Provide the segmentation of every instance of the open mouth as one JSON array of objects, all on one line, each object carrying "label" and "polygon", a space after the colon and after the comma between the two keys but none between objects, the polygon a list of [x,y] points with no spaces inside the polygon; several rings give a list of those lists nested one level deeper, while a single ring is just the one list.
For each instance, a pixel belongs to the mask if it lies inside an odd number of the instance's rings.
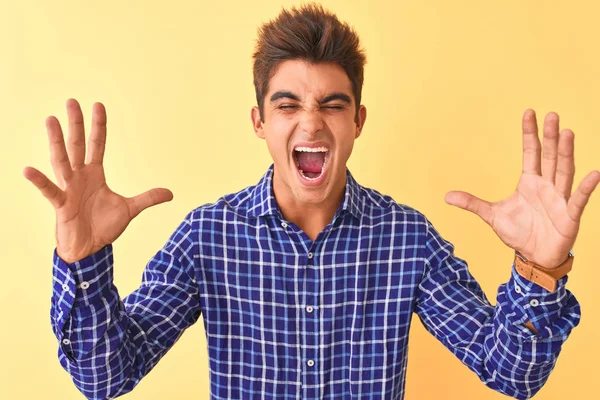
[{"label": "open mouth", "polygon": [[294,159],[297,168],[301,176],[306,180],[315,182],[322,178],[326,168],[329,157],[329,150],[325,147],[296,147],[293,152]]}]

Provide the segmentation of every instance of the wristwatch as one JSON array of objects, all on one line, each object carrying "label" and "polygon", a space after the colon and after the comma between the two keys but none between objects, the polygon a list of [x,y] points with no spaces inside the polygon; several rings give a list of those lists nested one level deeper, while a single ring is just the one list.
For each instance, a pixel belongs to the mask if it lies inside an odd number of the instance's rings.
[{"label": "wristwatch", "polygon": [[521,254],[517,251],[515,251],[515,261],[514,263],[517,273],[526,279],[537,284],[550,292],[555,292],[557,281],[566,275],[571,271],[574,255],[570,250],[567,260],[557,267],[555,268],[546,268],[536,264],[528,260]]}]

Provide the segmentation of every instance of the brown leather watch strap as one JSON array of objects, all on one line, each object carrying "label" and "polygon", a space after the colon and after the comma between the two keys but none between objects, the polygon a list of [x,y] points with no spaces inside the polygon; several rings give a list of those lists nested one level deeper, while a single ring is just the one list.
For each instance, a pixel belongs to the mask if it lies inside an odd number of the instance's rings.
[{"label": "brown leather watch strap", "polygon": [[524,257],[517,252],[515,252],[515,263],[514,263],[517,273],[526,279],[537,284],[542,287],[551,292],[555,292],[557,281],[566,275],[571,271],[574,257],[573,253],[571,251],[566,261],[556,268],[545,268],[525,259]]}]

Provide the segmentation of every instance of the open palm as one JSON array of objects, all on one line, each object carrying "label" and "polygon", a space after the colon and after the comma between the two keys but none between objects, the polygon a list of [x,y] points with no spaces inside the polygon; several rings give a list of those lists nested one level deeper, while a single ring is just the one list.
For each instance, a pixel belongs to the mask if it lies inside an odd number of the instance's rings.
[{"label": "open palm", "polygon": [[74,262],[94,253],[117,239],[135,217],[146,208],[171,200],[173,196],[170,190],[163,188],[155,188],[133,197],[124,197],[112,191],[107,185],[104,172],[103,160],[106,140],[106,111],[101,103],[93,104],[92,125],[87,154],[86,147],[83,116],[79,103],[74,99],[69,99],[66,104],[69,121],[69,135],[66,147],[60,122],[53,116],[47,118],[46,123],[50,148],[51,162],[58,184],[54,183],[38,170],[32,167],[27,167],[22,171],[25,178],[32,182],[51,203],[56,213],[56,235],[57,255],[67,262]]},{"label": "open palm", "polygon": [[527,109],[523,116],[523,169],[516,190],[510,197],[498,202],[489,202],[462,191],[452,191],[447,193],[445,199],[447,203],[474,213],[488,223],[503,242],[537,264],[547,268],[557,267],[566,260],[569,252],[573,248],[579,229],[581,216],[592,193],[600,181],[600,171],[592,171],[583,179],[575,192],[571,193],[575,171],[574,158],[574,133],[566,128],[559,133],[559,116],[555,113],[548,113],[545,119],[543,131],[543,150],[540,143],[535,112]]}]

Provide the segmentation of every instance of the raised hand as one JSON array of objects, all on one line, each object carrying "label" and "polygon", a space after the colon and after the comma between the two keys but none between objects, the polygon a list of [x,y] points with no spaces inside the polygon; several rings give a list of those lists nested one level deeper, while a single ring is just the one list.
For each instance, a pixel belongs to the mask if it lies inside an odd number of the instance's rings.
[{"label": "raised hand", "polygon": [[540,143],[535,112],[527,109],[523,116],[523,170],[515,192],[507,199],[497,202],[487,202],[463,191],[451,191],[446,194],[445,199],[447,203],[474,213],[487,222],[506,245],[518,251],[528,259],[543,267],[550,268],[556,267],[566,260],[577,236],[583,211],[592,193],[600,181],[600,171],[592,171],[581,181],[576,191],[571,193],[575,170],[574,159],[574,133],[566,128],[559,133],[559,116],[555,113],[548,113],[545,119],[543,131],[543,149]]},{"label": "raised hand", "polygon": [[106,111],[101,103],[94,103],[92,115],[92,127],[86,155],[86,147],[83,116],[79,103],[74,99],[69,99],[66,103],[69,122],[69,135],[66,148],[60,123],[55,117],[51,116],[46,119],[46,125],[50,146],[51,162],[58,185],[49,180],[43,173],[32,167],[26,167],[23,171],[23,175],[36,186],[54,207],[56,214],[56,238],[57,254],[68,263],[78,261],[96,252],[119,237],[134,217],[148,207],[172,200],[173,196],[172,192],[163,188],[155,188],[133,197],[124,197],[114,192],[107,186],[103,166],[106,138]]}]

